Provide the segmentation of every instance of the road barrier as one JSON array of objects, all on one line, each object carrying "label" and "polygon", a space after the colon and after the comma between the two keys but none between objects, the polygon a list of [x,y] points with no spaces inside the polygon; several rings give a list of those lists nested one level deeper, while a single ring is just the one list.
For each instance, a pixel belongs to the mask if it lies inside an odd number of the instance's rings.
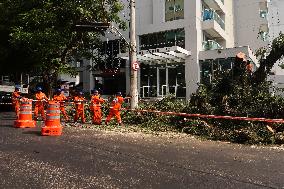
[{"label": "road barrier", "polygon": [[242,117],[234,116],[226,116],[212,115],[194,114],[183,113],[169,112],[165,112],[154,110],[145,110],[131,109],[123,108],[123,110],[130,111],[138,112],[153,113],[161,114],[166,115],[172,115],[186,117],[193,117],[211,119],[224,119],[233,120],[250,121],[254,121],[270,123],[284,123],[284,119],[277,119],[259,118]]},{"label": "road barrier", "polygon": [[[248,121],[257,122],[276,123],[284,123],[284,119],[278,119],[260,118],[247,117],[231,116],[212,115],[196,114],[183,113],[171,112],[166,112],[155,110],[145,110],[133,109],[123,108],[122,110],[128,111],[141,112],[150,113],[154,113],[166,115],[172,115],[186,117],[192,117],[208,119],[224,119],[231,120]],[[63,101],[63,103],[71,105],[72,103],[72,105],[77,101]],[[84,101],[84,103],[88,104],[91,102],[89,101]],[[36,100],[31,100],[34,101],[38,101]],[[54,102],[52,101],[51,101],[49,102]]]},{"label": "road barrier", "polygon": [[19,118],[14,123],[14,127],[19,128],[32,128],[36,126],[35,122],[32,117],[32,100],[28,99],[25,99],[20,101],[20,107]]},{"label": "road barrier", "polygon": [[45,125],[41,130],[41,134],[44,136],[60,136],[62,133],[62,127],[60,123],[60,105],[58,102],[50,101],[49,100],[48,108],[46,112],[46,116]]}]

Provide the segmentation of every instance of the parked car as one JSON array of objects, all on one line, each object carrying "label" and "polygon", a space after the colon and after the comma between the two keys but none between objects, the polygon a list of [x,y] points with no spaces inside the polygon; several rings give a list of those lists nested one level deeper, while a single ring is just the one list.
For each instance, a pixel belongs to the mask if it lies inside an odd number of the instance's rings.
[{"label": "parked car", "polygon": [[0,109],[1,111],[5,110],[9,110],[9,111],[13,109],[12,106],[12,93],[10,92],[0,91]]}]

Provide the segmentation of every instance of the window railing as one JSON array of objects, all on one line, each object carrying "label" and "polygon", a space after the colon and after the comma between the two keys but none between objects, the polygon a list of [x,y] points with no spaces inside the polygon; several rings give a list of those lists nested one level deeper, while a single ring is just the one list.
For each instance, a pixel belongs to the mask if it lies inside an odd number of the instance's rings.
[{"label": "window railing", "polygon": [[223,19],[214,11],[216,10],[210,9],[204,9],[203,14],[203,21],[210,20],[215,20],[220,26],[224,31],[225,29],[225,23]]},{"label": "window railing", "polygon": [[269,37],[269,36],[268,32],[261,31],[260,30],[259,35],[262,41],[268,41]]},{"label": "window railing", "polygon": [[260,12],[259,13],[261,18],[267,18],[268,11],[266,10],[260,10]]},{"label": "window railing", "polygon": [[205,50],[210,50],[223,49],[223,48],[219,43],[214,40],[206,40],[208,41],[203,41],[202,45],[203,49],[203,50],[207,51]]}]

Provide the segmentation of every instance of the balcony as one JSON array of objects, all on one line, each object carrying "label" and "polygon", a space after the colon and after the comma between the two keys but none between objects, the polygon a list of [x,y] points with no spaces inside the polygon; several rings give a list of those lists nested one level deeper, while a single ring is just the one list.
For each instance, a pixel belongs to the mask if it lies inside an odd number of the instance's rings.
[{"label": "balcony", "polygon": [[203,2],[209,6],[211,8],[217,11],[223,12],[224,14],[226,13],[224,4],[224,0],[203,0]]},{"label": "balcony", "polygon": [[205,50],[210,50],[223,49],[223,48],[219,43],[214,40],[206,40],[208,41],[203,41],[202,46],[203,46],[203,50],[207,51]]},{"label": "balcony", "polygon": [[214,10],[210,9],[206,9],[203,11],[203,15],[202,20],[203,20],[202,25],[202,29],[206,31],[208,33],[214,38],[222,38],[226,40],[227,38],[227,36],[225,32],[225,23],[224,21]]},{"label": "balcony", "polygon": [[223,19],[212,9],[205,9],[203,12],[203,21],[210,20],[215,20],[220,26],[224,31],[225,29],[225,23]]}]

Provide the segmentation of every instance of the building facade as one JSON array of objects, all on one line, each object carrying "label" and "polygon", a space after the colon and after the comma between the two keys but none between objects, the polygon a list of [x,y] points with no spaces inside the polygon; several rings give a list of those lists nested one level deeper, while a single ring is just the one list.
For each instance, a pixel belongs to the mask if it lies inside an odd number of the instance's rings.
[{"label": "building facade", "polygon": [[[258,61],[254,55],[254,51],[263,46],[267,45],[268,27],[267,16],[268,8],[266,0],[182,0],[144,0],[142,1],[136,0],[136,32],[138,48],[138,60],[140,64],[138,84],[138,90],[141,98],[154,97],[162,97],[169,93],[189,99],[192,93],[196,91],[199,83],[206,81],[211,81],[214,76],[215,68],[220,69],[232,69],[232,65],[233,59],[238,52],[242,51],[248,56],[257,67]],[[116,88],[112,92],[116,90],[121,90],[127,94],[130,92],[130,66],[128,53],[122,47],[120,37],[113,32],[108,34],[105,39],[106,45],[115,43],[118,39],[118,45],[113,45],[111,47],[106,47],[106,53],[111,50],[113,55],[107,64],[109,65],[116,61],[124,62],[116,68],[117,72],[111,71],[108,76],[104,71],[96,71],[88,74],[93,76],[93,80],[99,80],[103,86],[107,87]],[[128,23],[129,19],[128,1],[124,0],[125,6],[125,11],[120,14]],[[84,83],[89,83],[83,90],[88,91],[96,86],[94,81],[87,81]],[[129,31],[123,31],[122,34],[128,41],[129,38]],[[91,60],[86,64],[93,64]]]},{"label": "building facade", "polygon": [[[279,36],[280,32],[284,33],[284,12],[282,11],[284,8],[284,1],[280,0],[270,0],[269,5],[268,3],[269,11],[268,17],[269,27],[269,42],[272,43],[273,39],[274,39]],[[283,64],[284,62],[282,58],[281,60],[277,61],[277,62],[273,68],[271,74],[269,78],[273,83],[272,83],[275,87],[284,89],[284,69],[282,69],[279,65]],[[276,93],[283,95],[284,95],[283,91],[279,91]]]}]

